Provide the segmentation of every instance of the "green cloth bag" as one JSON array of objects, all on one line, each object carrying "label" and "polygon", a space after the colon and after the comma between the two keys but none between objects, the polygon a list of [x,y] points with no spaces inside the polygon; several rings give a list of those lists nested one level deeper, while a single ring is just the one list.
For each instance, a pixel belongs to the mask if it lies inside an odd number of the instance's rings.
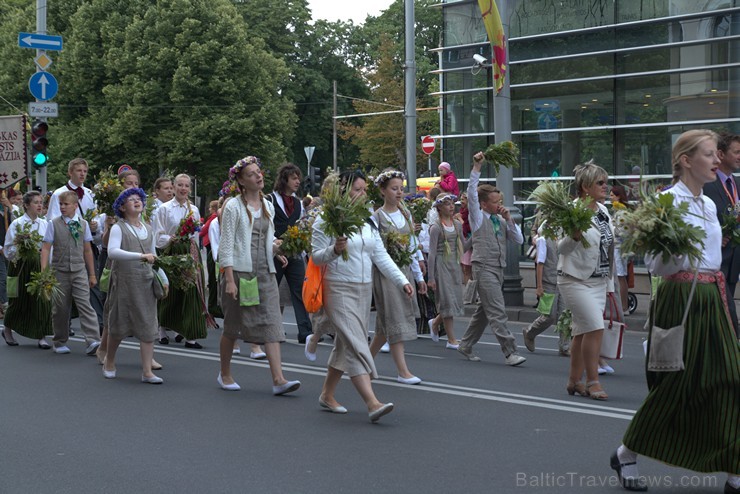
[{"label": "green cloth bag", "polygon": [[546,316],[551,313],[552,307],[554,301],[555,295],[554,293],[543,293],[543,295],[539,298],[539,302],[536,310],[541,314]]},{"label": "green cloth bag", "polygon": [[110,282],[110,278],[111,270],[108,268],[104,268],[99,281],[98,286],[100,291],[107,293],[109,289]]},{"label": "green cloth bag", "polygon": [[8,276],[7,279],[6,284],[7,296],[10,298],[18,298],[18,289],[19,277],[15,276]]},{"label": "green cloth bag", "polygon": [[240,306],[246,307],[259,305],[259,295],[257,277],[248,280],[241,278],[239,281],[239,290]]}]

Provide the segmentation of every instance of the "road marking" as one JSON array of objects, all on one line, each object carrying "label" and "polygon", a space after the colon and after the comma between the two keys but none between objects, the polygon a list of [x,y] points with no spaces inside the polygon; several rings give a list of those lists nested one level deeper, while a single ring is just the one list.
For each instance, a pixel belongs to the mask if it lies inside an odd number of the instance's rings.
[{"label": "road marking", "polygon": [[[396,377],[386,376],[380,376],[373,384],[402,388],[411,391],[420,391],[436,393],[451,396],[456,396],[561,411],[631,421],[636,410],[609,407],[601,405],[588,403],[575,403],[570,401],[520,394],[426,381],[420,386],[410,386],[396,382]],[[155,347],[155,354],[161,354],[219,362],[219,353],[200,350]],[[322,377],[326,375],[326,368],[303,364],[283,362],[283,368],[297,373]],[[231,364],[262,368],[270,368],[266,360],[258,361],[237,355],[232,358]],[[123,341],[119,347],[131,350],[139,350],[138,342]],[[69,338],[75,341],[85,341],[81,338]],[[348,376],[344,375],[343,379],[349,380]]]}]

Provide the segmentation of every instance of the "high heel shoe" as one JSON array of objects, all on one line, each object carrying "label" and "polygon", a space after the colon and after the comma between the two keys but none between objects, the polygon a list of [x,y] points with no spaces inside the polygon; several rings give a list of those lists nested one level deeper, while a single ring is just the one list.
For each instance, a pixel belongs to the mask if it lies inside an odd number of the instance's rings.
[{"label": "high heel shoe", "polygon": [[577,393],[581,396],[588,396],[588,392],[585,385],[582,381],[577,383],[573,381],[569,381],[567,385],[566,389],[569,395],[573,396]]},{"label": "high heel shoe", "polygon": [[594,391],[590,391],[593,386],[600,386],[600,381],[589,381],[586,385],[587,391],[591,398],[595,400],[604,401],[608,399],[608,395],[603,389]]}]

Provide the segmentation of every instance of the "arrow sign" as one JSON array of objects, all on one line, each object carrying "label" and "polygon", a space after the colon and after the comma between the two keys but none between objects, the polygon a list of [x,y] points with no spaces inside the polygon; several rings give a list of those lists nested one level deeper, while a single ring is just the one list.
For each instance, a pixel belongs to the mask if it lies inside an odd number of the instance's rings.
[{"label": "arrow sign", "polygon": [[46,101],[54,98],[58,92],[58,82],[52,74],[45,72],[36,72],[29,80],[29,89],[34,98],[41,101]]},{"label": "arrow sign", "polygon": [[18,38],[18,46],[24,48],[29,48],[56,51],[61,51],[63,46],[62,36],[49,35],[29,33],[20,32]]},{"label": "arrow sign", "polygon": [[436,146],[435,141],[431,136],[427,135],[422,138],[421,143],[422,149],[424,153],[428,155],[432,154],[435,150]]}]

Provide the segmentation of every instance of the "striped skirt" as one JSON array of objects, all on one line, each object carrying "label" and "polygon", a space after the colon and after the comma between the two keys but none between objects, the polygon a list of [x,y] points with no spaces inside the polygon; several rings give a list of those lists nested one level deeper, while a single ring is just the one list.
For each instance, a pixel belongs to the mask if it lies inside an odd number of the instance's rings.
[{"label": "striped skirt", "polygon": [[[725,285],[722,276],[705,275],[706,279],[698,281],[685,328],[684,349],[684,371],[661,373],[647,372],[649,393],[628,427],[623,440],[625,446],[635,452],[669,464],[699,472],[725,472],[740,475],[740,348],[729,321],[720,287]],[[691,273],[680,273],[663,282],[658,289],[656,312],[653,316],[658,327],[671,328],[681,323],[693,279]]]},{"label": "striped skirt", "polygon": [[33,259],[25,260],[20,260],[16,263],[10,263],[8,276],[18,276],[18,297],[10,298],[4,321],[5,326],[13,330],[20,335],[32,339],[39,339],[52,334],[51,303],[43,298],[30,295],[27,291],[26,284],[30,281],[31,273],[40,271],[40,255]]}]

